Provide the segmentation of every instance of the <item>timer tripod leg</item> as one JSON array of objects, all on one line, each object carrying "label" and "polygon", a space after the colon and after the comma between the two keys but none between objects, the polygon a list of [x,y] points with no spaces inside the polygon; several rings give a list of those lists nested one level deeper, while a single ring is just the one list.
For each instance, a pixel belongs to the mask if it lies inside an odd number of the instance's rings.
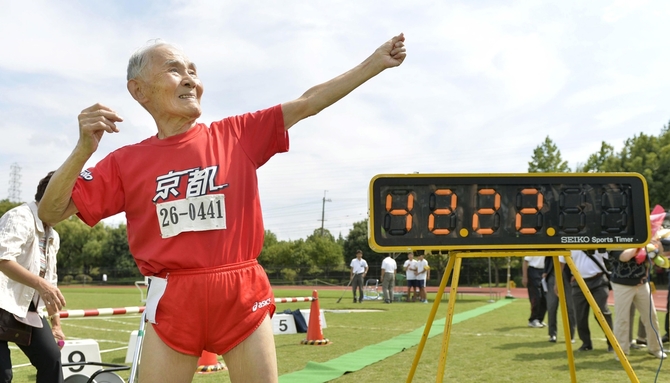
[{"label": "timer tripod leg", "polygon": [[601,310],[591,293],[586,283],[579,272],[571,256],[566,256],[565,258],[567,265],[571,268],[572,273],[594,313],[596,318],[619,359],[631,382],[640,383],[628,360],[617,340],[605,319]]},{"label": "timer tripod leg", "polygon": [[[571,329],[569,324],[567,302],[565,294],[563,274],[558,255],[552,255],[554,267],[555,286],[557,287],[564,333],[570,373],[571,381],[573,383],[577,382],[575,370],[574,357],[572,349],[571,334]],[[570,252],[566,250],[566,254],[562,255],[569,258]]]},{"label": "timer tripod leg", "polygon": [[443,338],[438,368],[436,383],[442,383],[444,375],[444,369],[445,371],[451,327],[453,323],[454,309],[457,297],[457,291],[462,259],[459,255],[455,255],[455,264],[453,274],[449,300],[447,317],[445,321],[445,328],[443,334]]},{"label": "timer tripod leg", "polygon": [[[452,254],[450,254],[449,260],[446,268],[443,274],[443,277],[439,286],[437,294],[427,321],[419,344],[406,381],[408,383],[412,383],[414,375],[430,332],[438,308],[449,278],[454,268],[456,257]],[[455,302],[455,294],[450,300]]]}]

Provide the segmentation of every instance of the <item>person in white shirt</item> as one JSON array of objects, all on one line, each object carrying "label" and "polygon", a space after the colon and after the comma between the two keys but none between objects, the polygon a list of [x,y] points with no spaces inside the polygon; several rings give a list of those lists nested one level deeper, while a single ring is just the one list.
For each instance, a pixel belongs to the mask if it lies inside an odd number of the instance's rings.
[{"label": "person in white shirt", "polygon": [[417,262],[414,258],[414,253],[409,251],[408,255],[408,259],[404,263],[403,268],[406,274],[407,286],[407,300],[408,302],[416,300],[418,293],[418,282],[416,279],[416,262]]},{"label": "person in white shirt", "polygon": [[419,289],[420,301],[424,303],[428,303],[426,293],[425,287],[426,287],[427,274],[429,270],[428,263],[424,258],[424,254],[419,254],[418,259],[416,263],[416,281],[417,279]]},{"label": "person in white shirt", "polygon": [[547,309],[547,305],[542,283],[542,275],[544,271],[544,256],[526,256],[523,261],[522,272],[522,285],[527,288],[531,307],[531,313],[528,322],[528,327],[541,328],[547,325],[543,322]]},{"label": "person in white shirt", "polygon": [[[21,349],[36,369],[35,383],[63,383],[60,348],[58,341],[65,341],[65,336],[62,330],[58,313],[65,304],[65,299],[57,286],[57,274],[56,259],[60,244],[59,235],[54,229],[40,220],[37,214],[38,206],[53,173],[51,172],[39,182],[34,202],[20,205],[6,212],[0,219],[0,308],[3,316],[10,316],[30,325],[31,338],[27,345],[20,340],[12,341]],[[8,340],[0,340],[0,382],[12,382],[12,363]],[[45,307],[47,311],[47,318],[38,315]]]},{"label": "person in white shirt", "polygon": [[395,285],[395,273],[397,269],[397,264],[395,260],[389,254],[382,262],[381,269],[382,291],[383,289],[384,302],[389,304],[393,302],[393,292]]},{"label": "person in white shirt", "polygon": [[351,271],[350,274],[351,283],[353,295],[353,302],[356,303],[357,302],[356,295],[356,290],[359,289],[359,297],[358,302],[362,303],[364,296],[363,285],[364,287],[364,279],[368,271],[368,264],[362,257],[363,254],[361,250],[357,250],[356,254],[356,258],[353,259],[350,264]]},{"label": "person in white shirt", "polygon": [[[603,260],[608,257],[607,252],[595,252],[589,255],[583,251],[579,250],[571,250],[571,257],[577,269],[589,288],[590,292],[600,309],[611,330],[613,328],[612,315],[608,307],[607,301],[609,296],[609,282],[606,268]],[[591,351],[593,348],[589,326],[589,322],[590,306],[584,294],[573,276],[571,280],[572,294],[576,317],[578,336],[583,343],[578,349],[578,351]],[[564,267],[565,260],[564,257],[558,257],[561,263],[561,267]],[[607,341],[608,351],[612,353],[613,349],[609,341]]]}]

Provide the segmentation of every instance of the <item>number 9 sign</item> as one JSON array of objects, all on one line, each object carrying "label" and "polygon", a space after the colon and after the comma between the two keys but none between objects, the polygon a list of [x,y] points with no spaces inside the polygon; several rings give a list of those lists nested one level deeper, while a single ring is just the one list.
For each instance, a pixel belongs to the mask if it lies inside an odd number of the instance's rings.
[{"label": "number 9 sign", "polygon": [[[101,362],[98,343],[92,339],[82,339],[80,340],[66,340],[62,349],[61,350],[61,360],[62,364],[72,363],[93,362]],[[88,376],[90,376],[101,368],[98,366],[87,366],[71,366],[63,367],[63,376],[66,378],[74,374],[82,374]]]}]

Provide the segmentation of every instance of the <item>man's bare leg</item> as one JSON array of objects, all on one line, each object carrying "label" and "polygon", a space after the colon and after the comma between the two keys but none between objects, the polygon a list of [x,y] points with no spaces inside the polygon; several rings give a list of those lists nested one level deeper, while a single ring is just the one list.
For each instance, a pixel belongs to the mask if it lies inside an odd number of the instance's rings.
[{"label": "man's bare leg", "polygon": [[141,363],[139,367],[139,381],[143,383],[188,383],[192,381],[197,365],[198,357],[181,353],[172,349],[163,342],[154,331],[152,323],[147,323],[141,354]]},{"label": "man's bare leg", "polygon": [[275,346],[271,320],[268,314],[256,331],[234,348],[223,356],[225,362],[228,368],[231,382],[236,383],[274,383],[278,382],[278,376]]}]

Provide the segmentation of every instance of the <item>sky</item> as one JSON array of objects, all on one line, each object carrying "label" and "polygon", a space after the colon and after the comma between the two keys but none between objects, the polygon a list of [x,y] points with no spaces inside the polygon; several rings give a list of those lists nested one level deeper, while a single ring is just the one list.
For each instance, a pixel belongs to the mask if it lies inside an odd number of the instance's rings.
[{"label": "sky", "polygon": [[[0,199],[9,197],[11,164],[20,166],[20,201],[30,201],[40,178],[63,163],[78,141],[78,113],[99,101],[124,117],[118,134],[106,135],[86,166],[92,166],[113,150],[156,134],[155,122],[126,91],[125,71],[130,54],[151,39],[160,38],[181,47],[196,65],[205,89],[202,101],[203,113],[199,121],[208,124],[228,116],[254,111],[295,99],[311,87],[351,69],[394,35],[405,33],[407,57],[402,66],[385,71],[322,112],[299,123],[290,130],[290,150],[273,158],[257,171],[265,226],[281,240],[303,239],[322,226],[336,236],[346,236],[354,223],[368,218],[368,184],[376,174],[427,173],[526,173],[534,149],[549,135],[573,170],[606,141],[620,151],[626,139],[641,133],[657,135],[670,119],[670,54],[666,40],[670,33],[670,1],[587,1],[398,1],[240,1],[203,0],[185,1],[24,1],[1,1],[0,26],[0,154]],[[123,214],[104,221],[111,226],[125,221]]]}]

